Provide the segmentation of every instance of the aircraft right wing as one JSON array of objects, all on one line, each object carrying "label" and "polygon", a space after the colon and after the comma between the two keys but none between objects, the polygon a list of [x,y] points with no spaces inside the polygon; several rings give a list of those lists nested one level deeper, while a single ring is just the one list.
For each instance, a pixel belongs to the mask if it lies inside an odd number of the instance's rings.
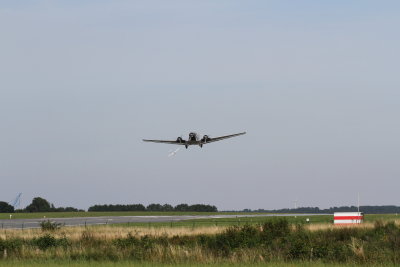
[{"label": "aircraft right wing", "polygon": [[185,145],[185,142],[172,141],[164,140],[151,140],[143,139],[144,142],[148,142],[161,143],[170,144],[181,145]]},{"label": "aircraft right wing", "polygon": [[246,132],[242,132],[242,133],[235,134],[224,136],[217,137],[213,138],[210,138],[210,140],[207,140],[207,144],[208,143],[214,142],[222,140],[229,138],[233,138],[232,137],[243,135],[247,133]]}]

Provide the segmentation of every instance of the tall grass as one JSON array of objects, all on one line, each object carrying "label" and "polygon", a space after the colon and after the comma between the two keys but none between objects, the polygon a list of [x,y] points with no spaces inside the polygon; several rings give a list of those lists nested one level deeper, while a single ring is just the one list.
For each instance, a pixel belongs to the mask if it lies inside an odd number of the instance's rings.
[{"label": "tall grass", "polygon": [[[190,227],[142,227],[108,226],[103,225],[99,226],[90,226],[86,227],[82,226],[72,227],[63,227],[57,231],[53,231],[52,234],[56,237],[66,237],[71,240],[79,240],[84,232],[90,231],[95,238],[110,240],[115,240],[113,239],[124,237],[131,233],[139,237],[147,235],[155,237],[164,236],[172,237],[173,236],[189,236],[203,234],[209,235],[219,233],[227,229],[227,226],[205,226],[192,228]],[[17,229],[5,229],[0,232],[0,239],[14,239],[12,238],[31,239],[39,236],[44,232],[40,229],[27,229],[23,230]]]},{"label": "tall grass", "polygon": [[[2,262],[1,265],[3,267],[44,267],[49,266],[56,267],[60,266],[79,267],[151,267],[156,267],[160,266],[165,267],[235,267],[303,267],[353,267],[355,264],[337,264],[318,262],[294,262],[290,263],[286,262],[254,263],[242,264],[217,263],[211,264],[192,263],[178,264],[166,264],[154,263],[125,261],[117,262],[107,261],[103,262],[93,261],[77,261],[73,262],[69,261],[46,260],[36,261],[25,261],[18,260],[14,261],[10,261]],[[396,266],[389,263],[389,265],[372,265],[375,266]]]},{"label": "tall grass", "polygon": [[[134,233],[135,236],[142,236],[146,235],[153,236],[166,236],[170,237],[175,236],[182,236],[206,234],[207,235],[220,233],[229,228],[229,226],[220,224],[214,225],[190,227],[186,226],[177,227],[161,226],[154,227],[129,225],[116,225],[107,225],[87,226],[63,227],[59,230],[52,233],[55,237],[64,236],[72,240],[78,240],[81,236],[83,232],[90,230],[96,238],[103,238],[109,240],[126,236],[130,233]],[[304,229],[312,231],[329,230],[348,228],[365,229],[370,229],[374,228],[375,222],[367,222],[360,224],[339,226],[331,224],[321,223],[303,224]],[[41,235],[42,231],[41,229],[27,229],[23,230],[19,229],[4,229],[0,231],[0,239],[21,238],[26,239],[30,239]],[[400,224],[400,220],[395,220],[394,223],[399,226]],[[264,221],[254,225],[265,224],[265,219]],[[293,230],[297,224],[292,224]]]},{"label": "tall grass", "polygon": [[[287,220],[280,219],[268,221],[261,225],[250,225],[234,226],[226,228],[215,228],[213,232],[196,232],[196,228],[192,229],[184,228],[179,232],[163,232],[158,228],[153,229],[154,233],[136,231],[126,232],[126,227],[122,228],[120,233],[108,234],[102,230],[118,228],[82,228],[75,233],[65,231],[77,228],[62,229],[57,232],[29,232],[24,236],[7,233],[0,240],[0,257],[6,260],[27,259],[43,260],[50,259],[66,261],[123,261],[130,260],[137,262],[181,264],[197,263],[208,264],[249,264],[271,262],[316,262],[356,264],[400,264],[400,227],[393,222],[378,222],[373,225],[364,227],[336,227],[324,228],[309,230],[309,226],[289,224]],[[180,229],[173,228],[168,231]]]}]

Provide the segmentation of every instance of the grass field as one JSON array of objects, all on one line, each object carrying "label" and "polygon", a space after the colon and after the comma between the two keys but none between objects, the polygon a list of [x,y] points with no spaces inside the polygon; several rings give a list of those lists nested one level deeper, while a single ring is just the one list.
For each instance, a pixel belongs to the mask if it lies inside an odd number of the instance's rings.
[{"label": "grass field", "polygon": [[82,267],[220,267],[231,267],[229,266],[237,267],[273,267],[341,267],[364,266],[397,266],[393,264],[383,265],[367,265],[363,264],[358,265],[352,264],[331,264],[319,262],[315,263],[305,262],[294,262],[290,263],[286,262],[266,263],[242,264],[223,263],[207,264],[186,263],[184,264],[167,264],[147,263],[127,262],[129,261],[117,262],[87,262],[55,261],[51,260],[43,261],[17,261],[8,261],[0,262],[0,266],[5,267],[41,267],[52,266],[56,267],[59,266]]},{"label": "grass field", "polygon": [[[130,234],[140,237],[147,235],[157,237],[192,236],[203,234],[210,235],[221,233],[231,226],[238,226],[259,224],[276,219],[269,217],[263,219],[259,219],[250,223],[243,221],[239,224],[233,220],[229,222],[219,223],[212,222],[208,224],[206,222],[198,223],[174,222],[172,228],[169,224],[159,223],[155,223],[150,226],[147,224],[129,224],[94,225],[88,226],[63,227],[52,234],[58,238],[65,237],[72,240],[77,240],[81,238],[84,233],[89,231],[94,238],[103,238],[109,240],[125,237]],[[369,229],[374,227],[375,221],[371,220],[361,224],[356,225],[338,226],[326,222],[318,223],[312,223],[304,224],[305,229],[312,231],[327,230],[333,230],[339,228]],[[38,237],[43,235],[43,230],[36,228],[23,230],[19,229],[5,229],[0,232],[0,238],[4,239],[15,238],[20,238],[29,239]],[[392,220],[398,225],[400,225],[400,220]]]},{"label": "grass field", "polygon": [[[112,224],[108,225],[111,227],[159,227],[163,228],[170,227],[188,227],[192,228],[205,227],[216,227],[249,224],[258,224],[276,218],[275,216],[259,216],[255,217],[244,217],[230,218],[208,219],[203,219],[187,220],[183,221],[134,223]],[[50,219],[55,218],[88,217],[115,216],[173,216],[196,215],[250,215],[254,214],[263,215],[259,213],[225,213],[221,212],[217,213],[185,212],[62,212],[58,213],[17,213],[13,214],[13,219],[22,219],[24,218],[37,219],[45,217]],[[284,216],[289,223],[300,224],[327,224],[331,225],[333,222],[333,215],[315,215],[311,216]],[[364,218],[365,223],[374,222],[378,220],[387,221],[395,221],[400,220],[400,216],[396,214],[365,214]],[[9,214],[0,214],[0,219],[9,219]],[[305,222],[308,217],[309,222]]]},{"label": "grass field", "polygon": [[[230,218],[208,219],[201,219],[189,220],[174,222],[167,222],[145,223],[132,223],[116,224],[117,227],[124,226],[128,227],[132,226],[143,227],[189,227],[214,226],[229,226],[234,225],[253,224],[257,224],[265,222],[265,221],[277,218],[279,216],[260,216],[256,217],[246,217]],[[285,219],[289,221],[289,223],[300,224],[333,224],[333,215],[315,215],[311,216],[285,216]],[[400,220],[400,216],[393,214],[368,214],[364,216],[366,223],[373,222],[378,220],[387,221],[391,221]],[[305,222],[308,217],[309,222]]]},{"label": "grass field", "polygon": [[[173,216],[196,215],[246,215],[265,214],[267,213],[235,212],[43,212],[39,213],[12,213],[12,219],[40,219],[45,217],[48,218],[61,218],[84,217],[92,217],[115,216]],[[400,215],[394,214],[365,214],[365,221],[380,219],[386,220],[389,219],[400,219]],[[332,215],[315,215],[309,217],[311,222],[320,223],[325,222],[330,223],[333,219]],[[306,217],[300,216],[287,218],[292,222],[299,223],[304,222]],[[5,213],[0,213],[0,219],[9,219],[11,214]],[[249,219],[240,218],[240,220],[250,222],[259,220],[259,218],[247,218]],[[239,221],[232,217],[231,219],[215,219],[216,221],[223,222],[224,220],[235,221]],[[203,220],[195,220],[198,222],[207,221],[207,219]]]},{"label": "grass field", "polygon": [[[91,237],[96,238],[100,238],[108,240],[125,237],[129,234],[132,234],[138,237],[149,235],[155,237],[168,236],[166,237],[179,236],[190,236],[202,234],[210,235],[222,232],[228,227],[224,226],[201,226],[193,228],[185,227],[147,227],[133,226],[129,227],[123,226],[114,226],[112,227],[104,225],[98,225],[94,226],[90,226],[86,227],[82,226],[72,227],[63,227],[59,230],[51,234],[58,238],[65,237],[72,240],[77,240],[81,238],[84,233],[90,233]],[[5,229],[0,232],[0,239],[20,238],[27,239],[37,238],[43,235],[43,230],[36,228],[31,229],[26,229],[22,231],[19,229]]]},{"label": "grass field", "polygon": [[[268,214],[266,213],[255,213],[247,212],[249,213],[239,212],[42,212],[38,213],[12,213],[12,219],[26,219],[57,218],[87,217],[119,216],[174,216],[207,215],[257,215]],[[387,219],[396,219],[400,218],[400,215],[394,214],[367,214],[365,216],[365,220],[375,220],[378,218],[386,220]],[[310,221],[319,223],[324,222],[332,222],[332,215],[316,215],[308,217],[312,220]],[[306,217],[302,216],[295,217],[289,217],[291,222],[304,222]],[[6,213],[0,213],[0,219],[10,219],[10,214]],[[228,219],[215,219],[221,222]],[[228,220],[236,220],[234,217]],[[253,218],[254,222],[258,218]],[[200,222],[203,220],[195,220]],[[249,221],[251,221],[249,217]]]},{"label": "grass field", "polygon": [[[195,228],[193,227],[219,226],[227,226],[249,224],[257,224],[265,222],[267,220],[275,219],[279,216],[259,216],[255,217],[246,217],[228,218],[206,219],[198,219],[181,221],[165,222],[139,223],[126,223],[110,225],[110,226],[123,227],[129,227],[133,226],[140,227],[188,227]],[[310,223],[332,223],[332,215],[314,215],[312,216],[284,216],[290,223],[306,223],[306,218],[310,218]]]},{"label": "grass field", "polygon": [[[364,224],[338,227],[328,223],[321,217],[319,222],[300,225],[291,223],[285,218],[269,217],[263,221],[241,222],[234,227],[223,224],[191,227],[184,226],[180,227],[147,227],[131,225],[107,225],[72,227],[62,227],[58,230],[46,231],[39,229],[27,229],[23,230],[5,229],[0,231],[0,266],[93,266],[188,266],[311,266],[396,266],[400,261],[400,220],[393,220],[396,216],[384,215],[371,216]],[[238,224],[233,220],[231,225]]]},{"label": "grass field", "polygon": [[[255,217],[238,217],[234,218],[198,219],[180,221],[160,222],[135,222],[115,224],[111,224],[108,226],[123,227],[170,227],[189,227],[193,228],[202,227],[225,226],[263,223],[264,221],[276,218],[278,216],[259,216]],[[71,213],[17,213],[18,217],[13,217],[13,219],[20,219],[25,218],[36,219],[42,219],[45,215],[47,219],[56,218],[62,218],[81,217],[84,215],[91,215],[91,217],[110,216],[165,216],[172,215],[176,216],[195,215],[220,215],[218,214],[228,215],[228,213],[207,213],[163,212],[154,212],[144,213],[140,212],[136,213],[120,212],[91,212],[81,213],[73,212]],[[295,223],[306,224],[306,218],[309,218],[311,224],[320,223],[332,223],[332,215],[315,215],[311,216],[284,216],[291,223]],[[255,214],[233,213],[229,213],[231,215],[250,215]]]}]

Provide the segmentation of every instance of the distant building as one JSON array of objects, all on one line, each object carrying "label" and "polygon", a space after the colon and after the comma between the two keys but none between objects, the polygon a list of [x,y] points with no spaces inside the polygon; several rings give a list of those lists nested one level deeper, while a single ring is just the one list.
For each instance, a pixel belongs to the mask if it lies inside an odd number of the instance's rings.
[{"label": "distant building", "polygon": [[346,224],[359,224],[363,222],[364,218],[364,214],[361,212],[335,212],[334,215],[334,223],[335,225]]}]

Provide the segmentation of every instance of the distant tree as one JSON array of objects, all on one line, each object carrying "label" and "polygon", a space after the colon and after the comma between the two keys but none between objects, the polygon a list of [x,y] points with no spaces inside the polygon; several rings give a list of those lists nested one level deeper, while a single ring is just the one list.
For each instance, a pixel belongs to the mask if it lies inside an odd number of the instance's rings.
[{"label": "distant tree", "polygon": [[116,205],[96,205],[89,207],[88,211],[144,211],[146,210],[145,206],[141,204],[137,204],[123,205],[118,204]]},{"label": "distant tree", "polygon": [[172,211],[175,209],[169,204],[164,204],[162,207],[162,211]]},{"label": "distant tree", "polygon": [[56,208],[52,208],[51,211],[54,212],[77,212],[78,210],[77,208],[69,207],[60,207]]},{"label": "distant tree", "polygon": [[163,206],[159,204],[153,204],[155,203],[148,205],[146,209],[148,211],[161,211],[163,210]]},{"label": "distant tree", "polygon": [[66,212],[78,212],[79,210],[77,208],[71,207],[65,207],[64,210]]},{"label": "distant tree", "polygon": [[26,211],[29,212],[47,212],[51,210],[51,208],[50,204],[47,200],[40,197],[35,197],[32,201],[32,203],[26,207]]},{"label": "distant tree", "polygon": [[14,207],[10,205],[6,202],[0,201],[0,213],[14,213]]},{"label": "distant tree", "polygon": [[202,204],[196,204],[189,206],[189,210],[187,211],[204,212],[216,212],[218,211],[216,207],[214,206]]},{"label": "distant tree", "polygon": [[[262,209],[254,210],[254,212],[258,212],[281,213],[316,213],[331,214],[335,212],[354,212],[358,210],[358,207],[354,206],[342,206],[340,207],[333,207],[326,209],[320,209],[317,207],[301,207],[294,209],[288,209],[268,210]],[[400,207],[391,205],[384,206],[359,206],[360,211],[366,214],[383,214],[396,213],[400,213]]]},{"label": "distant tree", "polygon": [[[188,204],[180,204],[174,207],[169,204],[165,204],[163,205],[159,204],[153,203],[146,207],[141,204],[119,205],[121,204],[113,205],[96,205],[89,207],[88,211],[148,211],[152,212],[173,211],[185,211],[206,212],[216,212],[217,208],[214,206],[201,204],[197,204],[189,206]],[[66,208],[58,208],[57,211],[60,209],[68,209]]]},{"label": "distant tree", "polygon": [[189,205],[187,204],[180,204],[176,206],[175,206],[174,210],[177,211],[184,212],[189,210]]}]

